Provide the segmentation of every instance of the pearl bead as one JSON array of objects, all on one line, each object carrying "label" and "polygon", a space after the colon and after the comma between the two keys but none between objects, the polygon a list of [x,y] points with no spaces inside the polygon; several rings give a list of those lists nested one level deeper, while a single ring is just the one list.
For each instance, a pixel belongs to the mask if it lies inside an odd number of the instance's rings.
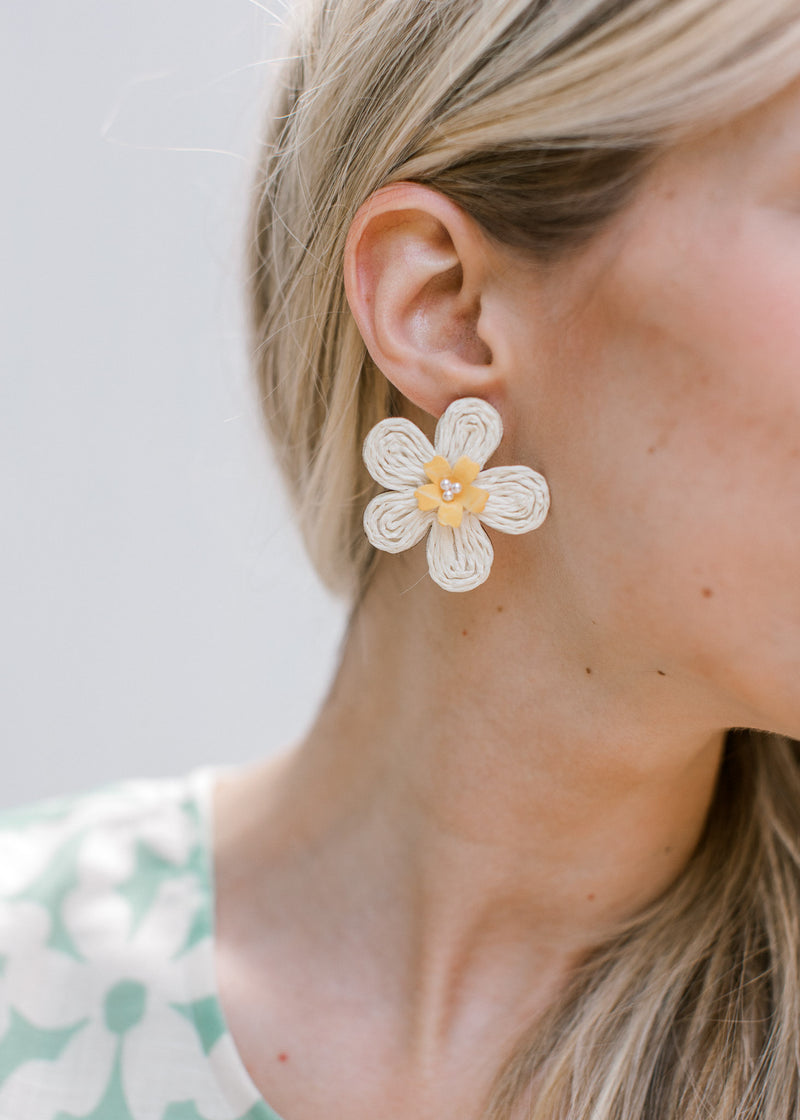
[{"label": "pearl bead", "polygon": [[457,481],[453,481],[448,478],[442,478],[439,483],[442,494],[442,500],[448,502],[453,501],[455,495],[461,492],[463,486]]}]

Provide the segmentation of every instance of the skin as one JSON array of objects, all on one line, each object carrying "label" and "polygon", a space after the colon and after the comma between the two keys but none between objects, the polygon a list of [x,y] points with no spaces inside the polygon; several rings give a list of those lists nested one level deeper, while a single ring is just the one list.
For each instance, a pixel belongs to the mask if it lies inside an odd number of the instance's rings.
[{"label": "skin", "polygon": [[428,578],[423,543],[403,555],[384,555],[347,636],[337,676],[307,735],[281,757],[220,782],[215,796],[219,994],[240,1053],[264,1097],[287,1119],[471,1120],[514,1038],[554,1000],[577,960],[675,880],[694,849],[709,807],[726,729],[747,725],[800,737],[800,582],[800,83],[755,110],[669,150],[649,172],[636,197],[588,246],[549,270],[489,241],[459,208],[426,187],[403,183],[378,191],[361,209],[349,234],[346,259],[347,297],[373,359],[407,399],[407,413],[432,438],[436,419],[456,396],[481,395],[501,411],[505,435],[489,465],[525,463],[544,473],[552,492],[552,510],[542,528],[521,537],[490,531],[496,557],[488,582],[466,594],[445,593]]}]

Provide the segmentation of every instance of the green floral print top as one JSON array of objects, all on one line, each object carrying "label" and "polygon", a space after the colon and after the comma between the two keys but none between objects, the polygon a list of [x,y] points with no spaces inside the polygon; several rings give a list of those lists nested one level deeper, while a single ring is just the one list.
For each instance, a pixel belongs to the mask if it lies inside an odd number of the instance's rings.
[{"label": "green floral print top", "polygon": [[43,802],[31,808],[0,813],[0,1120],[282,1120],[259,1096],[233,1044],[217,997],[214,964],[214,894],[210,844],[210,795],[215,771],[206,768],[179,779],[128,782],[78,796]]}]

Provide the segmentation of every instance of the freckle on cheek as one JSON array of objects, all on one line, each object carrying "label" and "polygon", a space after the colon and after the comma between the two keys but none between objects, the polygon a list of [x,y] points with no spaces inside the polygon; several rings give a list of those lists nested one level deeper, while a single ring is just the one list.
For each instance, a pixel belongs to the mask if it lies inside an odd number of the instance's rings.
[{"label": "freckle on cheek", "polygon": [[585,671],[587,675],[590,675],[592,673],[592,669],[590,667],[586,667]]},{"label": "freckle on cheek", "polygon": [[713,590],[707,587],[703,587],[701,591],[702,597],[707,598],[711,598],[713,595]]},{"label": "freckle on cheek", "polygon": [[595,893],[591,893],[587,895],[587,901],[594,901],[595,899]]},{"label": "freckle on cheek", "polygon": [[462,631],[462,636],[467,636],[468,631],[465,629],[463,630]]}]

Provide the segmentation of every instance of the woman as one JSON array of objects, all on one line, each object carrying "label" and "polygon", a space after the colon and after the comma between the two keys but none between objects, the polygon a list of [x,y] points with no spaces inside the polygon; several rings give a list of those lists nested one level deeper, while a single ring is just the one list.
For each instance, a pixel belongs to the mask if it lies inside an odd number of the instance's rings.
[{"label": "woman", "polygon": [[[302,18],[267,137],[252,209],[250,271],[254,352],[263,404],[310,553],[323,580],[353,604],[336,678],[302,742],[260,768],[108,790],[4,821],[0,951],[6,956],[6,1026],[0,1040],[0,1117],[342,1120],[573,1120],[787,1120],[800,1110],[800,747],[800,601],[795,574],[800,537],[800,20],[794,0],[441,0],[319,0]],[[539,488],[524,525],[511,523],[427,473],[443,497],[427,508],[383,436],[441,453],[445,419],[462,440],[484,423],[482,474],[463,474],[464,487],[512,476]],[[383,491],[405,487],[390,519],[370,518]]]}]

